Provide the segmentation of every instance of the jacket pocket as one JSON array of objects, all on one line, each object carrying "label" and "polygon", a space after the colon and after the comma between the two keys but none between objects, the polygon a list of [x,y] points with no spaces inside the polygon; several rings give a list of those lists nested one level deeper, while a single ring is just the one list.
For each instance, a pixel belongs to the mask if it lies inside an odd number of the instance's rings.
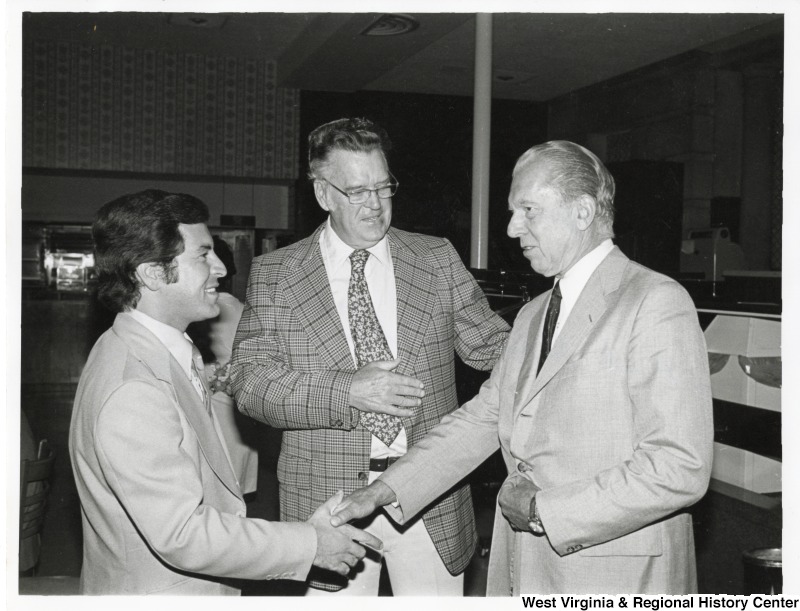
[{"label": "jacket pocket", "polygon": [[659,556],[663,554],[662,524],[655,524],[629,534],[607,542],[581,550],[578,554],[584,556]]}]

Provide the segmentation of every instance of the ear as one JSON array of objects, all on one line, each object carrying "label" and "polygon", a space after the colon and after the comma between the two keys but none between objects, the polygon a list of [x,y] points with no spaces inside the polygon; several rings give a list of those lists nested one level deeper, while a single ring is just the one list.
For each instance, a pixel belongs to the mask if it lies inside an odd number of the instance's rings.
[{"label": "ear", "polygon": [[575,205],[577,226],[581,231],[585,231],[591,226],[596,214],[597,204],[595,198],[587,194],[583,194],[578,200]]},{"label": "ear", "polygon": [[164,282],[162,266],[154,262],[140,263],[136,269],[136,275],[141,285],[151,291],[157,291]]},{"label": "ear", "polygon": [[330,204],[329,206],[325,185],[322,180],[315,180],[313,184],[314,188],[314,192],[318,203],[322,209],[326,211],[330,211]]}]

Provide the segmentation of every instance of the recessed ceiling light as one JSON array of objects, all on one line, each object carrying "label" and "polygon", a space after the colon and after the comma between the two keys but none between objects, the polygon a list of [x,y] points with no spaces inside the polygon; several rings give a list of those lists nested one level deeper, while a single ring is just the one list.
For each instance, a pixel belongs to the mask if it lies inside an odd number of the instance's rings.
[{"label": "recessed ceiling light", "polygon": [[419,22],[408,14],[383,14],[370,25],[361,32],[361,35],[370,36],[390,36],[406,34],[415,30],[419,27]]},{"label": "recessed ceiling light", "polygon": [[499,83],[521,83],[533,78],[534,74],[519,71],[499,69],[493,72],[493,80]]},{"label": "recessed ceiling light", "polygon": [[168,22],[173,25],[184,27],[211,29],[221,29],[227,20],[227,15],[214,13],[173,13],[169,15]]}]

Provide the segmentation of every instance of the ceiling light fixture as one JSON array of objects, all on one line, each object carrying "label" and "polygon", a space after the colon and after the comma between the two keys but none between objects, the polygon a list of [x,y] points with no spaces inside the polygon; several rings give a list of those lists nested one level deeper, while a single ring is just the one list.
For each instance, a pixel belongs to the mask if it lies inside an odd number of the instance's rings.
[{"label": "ceiling light fixture", "polygon": [[169,15],[168,22],[173,25],[184,27],[200,28],[207,29],[220,29],[225,23],[228,15],[211,13],[173,13]]},{"label": "ceiling light fixture", "polygon": [[522,83],[529,80],[535,76],[533,74],[519,71],[503,69],[498,69],[493,72],[493,78],[495,82],[505,84],[515,84]]},{"label": "ceiling light fixture", "polygon": [[406,34],[416,30],[419,26],[419,22],[408,14],[383,14],[365,29],[360,32],[361,35],[368,36],[392,36]]}]

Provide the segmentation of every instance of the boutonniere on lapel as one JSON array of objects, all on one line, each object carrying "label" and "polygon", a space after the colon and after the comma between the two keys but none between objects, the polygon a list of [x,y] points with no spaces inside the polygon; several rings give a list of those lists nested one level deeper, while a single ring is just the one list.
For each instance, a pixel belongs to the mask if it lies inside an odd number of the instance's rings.
[{"label": "boutonniere on lapel", "polygon": [[230,396],[234,395],[231,387],[230,372],[231,362],[229,361],[223,365],[218,360],[206,366],[206,370],[210,370],[210,374],[207,379],[209,387],[212,393],[222,392]]}]

